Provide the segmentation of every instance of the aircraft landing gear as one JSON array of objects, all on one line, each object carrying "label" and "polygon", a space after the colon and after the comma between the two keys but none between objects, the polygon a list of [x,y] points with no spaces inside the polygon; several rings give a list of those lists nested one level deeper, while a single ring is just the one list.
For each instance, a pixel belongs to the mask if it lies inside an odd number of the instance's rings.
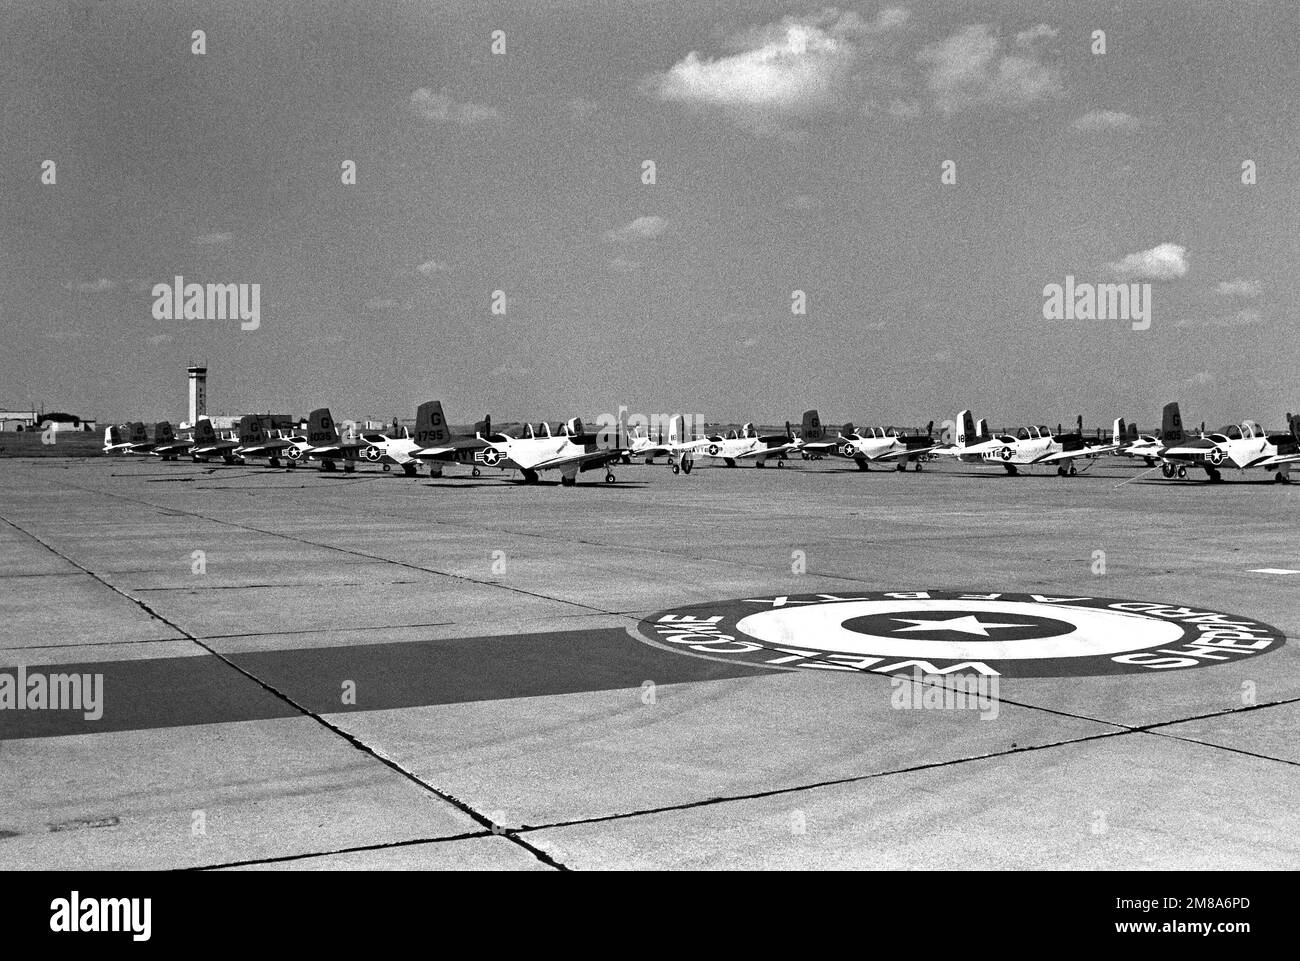
[{"label": "aircraft landing gear", "polygon": [[268,461],[268,465],[272,468],[278,468],[282,465],[278,457],[271,457]]},{"label": "aircraft landing gear", "polygon": [[1168,463],[1164,463],[1161,468],[1162,474],[1166,479],[1171,479],[1175,476],[1176,470],[1175,465]]},{"label": "aircraft landing gear", "polygon": [[1222,476],[1220,471],[1211,467],[1207,467],[1207,474],[1208,478],[1211,483],[1217,483],[1222,481]]},{"label": "aircraft landing gear", "polygon": [[864,459],[855,458],[855,463],[860,471],[870,471],[869,463]]},{"label": "aircraft landing gear", "polygon": [[355,471],[355,464],[349,461],[344,463],[344,469],[345,473],[351,473]]},{"label": "aircraft landing gear", "polygon": [[672,467],[672,472],[675,476],[680,473],[681,469],[678,465],[674,464]]},{"label": "aircraft landing gear", "polygon": [[1283,484],[1290,484],[1291,482],[1288,472],[1280,471],[1274,475],[1274,483]]},{"label": "aircraft landing gear", "polygon": [[783,468],[786,460],[782,459],[778,459],[777,464],[777,469]]},{"label": "aircraft landing gear", "polygon": [[385,472],[390,472],[392,466],[388,464],[383,464],[381,469]]},{"label": "aircraft landing gear", "polygon": [[523,469],[521,472],[525,484],[534,484],[538,482],[539,476],[535,470],[527,469]]},{"label": "aircraft landing gear", "polygon": [[614,483],[616,479],[614,474],[612,472],[608,472],[605,476],[605,483]]},{"label": "aircraft landing gear", "polygon": [[474,467],[472,470],[472,477],[478,477],[482,474],[478,467]]},{"label": "aircraft landing gear", "polygon": [[1014,476],[1018,474],[1018,469],[1016,465],[1010,464],[1004,464],[1004,467],[1008,475]]},{"label": "aircraft landing gear", "polygon": [[403,474],[408,477],[413,477],[417,476],[417,466],[413,463],[408,463],[403,465]]},{"label": "aircraft landing gear", "polygon": [[1180,479],[1185,479],[1187,472],[1185,466],[1179,466],[1176,471],[1176,476]]},{"label": "aircraft landing gear", "polygon": [[322,462],[321,470],[325,472],[332,472],[337,469],[335,463],[332,461],[327,460]]},{"label": "aircraft landing gear", "polygon": [[567,487],[571,487],[576,485],[576,475],[565,475],[561,476],[561,485]]},{"label": "aircraft landing gear", "polygon": [[900,462],[896,469],[900,472],[906,472],[906,460]]},{"label": "aircraft landing gear", "polygon": [[923,465],[921,461],[917,461],[915,464],[914,469],[915,472],[922,472],[923,468]]}]

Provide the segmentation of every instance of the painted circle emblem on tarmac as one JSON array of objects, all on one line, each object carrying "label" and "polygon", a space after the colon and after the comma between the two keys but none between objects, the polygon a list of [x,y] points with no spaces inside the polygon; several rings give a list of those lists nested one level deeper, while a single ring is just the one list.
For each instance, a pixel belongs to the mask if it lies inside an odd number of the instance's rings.
[{"label": "painted circle emblem on tarmac", "polygon": [[1080,596],[926,590],[768,596],[696,604],[654,614],[640,621],[637,633],[654,644],[688,654],[770,667],[890,673],[966,673],[1013,677],[1056,677],[1153,673],[1224,665],[1276,650],[1286,642],[1280,629],[1247,617],[1172,603]]}]

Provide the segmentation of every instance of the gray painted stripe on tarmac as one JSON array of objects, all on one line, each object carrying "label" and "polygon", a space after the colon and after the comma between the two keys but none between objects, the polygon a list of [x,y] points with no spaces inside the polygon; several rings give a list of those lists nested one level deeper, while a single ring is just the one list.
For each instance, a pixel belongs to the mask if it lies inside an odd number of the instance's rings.
[{"label": "gray painted stripe on tarmac", "polygon": [[[234,653],[224,655],[235,665],[316,715],[637,688],[647,679],[659,685],[781,673],[771,669],[687,657],[636,641],[621,627],[542,633]],[[293,706],[212,656],[26,666],[27,674],[103,674],[103,717],[88,721],[79,710],[0,709],[0,740],[87,734],[290,717],[299,713]],[[355,683],[356,705],[343,703],[344,682]]]}]

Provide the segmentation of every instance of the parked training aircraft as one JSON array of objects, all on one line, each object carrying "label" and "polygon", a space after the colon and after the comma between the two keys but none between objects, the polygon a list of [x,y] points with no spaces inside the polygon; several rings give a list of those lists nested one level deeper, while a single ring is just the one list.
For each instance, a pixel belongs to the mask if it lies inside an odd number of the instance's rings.
[{"label": "parked training aircraft", "polygon": [[1055,435],[1044,425],[1022,428],[1014,435],[1009,433],[971,442],[976,435],[970,412],[964,409],[957,417],[958,429],[955,445],[936,451],[953,456],[964,462],[1001,464],[1008,474],[1017,474],[1020,467],[1044,465],[1056,467],[1059,476],[1078,474],[1074,459],[1089,458],[1118,449],[1118,444],[1088,446],[1083,437],[1081,415],[1076,433]]},{"label": "parked training aircraft", "polygon": [[122,433],[122,427],[118,425],[111,425],[106,428],[104,438],[104,445],[101,452],[106,455],[125,455],[132,446],[131,441],[123,440]]},{"label": "parked training aircraft", "polygon": [[642,434],[644,427],[638,427],[636,432],[628,441],[627,453],[623,458],[625,463],[630,463],[630,457],[644,458],[646,464],[652,463],[654,457],[663,456],[668,457],[674,474],[683,473],[689,474],[693,468],[695,454],[711,442],[707,439],[686,439],[685,434],[685,418],[682,414],[670,418],[668,436],[665,443],[661,428],[658,442],[654,442]]},{"label": "parked training aircraft", "polygon": [[190,457],[196,462],[205,461],[212,457],[221,457],[226,464],[235,464],[237,455],[234,453],[239,446],[239,440],[218,437],[209,418],[198,418],[193,430],[193,443],[189,450]]},{"label": "parked training aircraft", "polygon": [[739,460],[753,460],[756,467],[762,468],[768,459],[776,458],[778,467],[784,466],[784,456],[800,447],[787,421],[785,434],[759,435],[752,423],[746,423],[739,432],[731,430],[724,436],[719,434],[711,437],[701,447],[702,452],[709,457],[722,460],[729,467],[735,467]]},{"label": "parked training aircraft", "polygon": [[241,416],[238,429],[239,447],[233,452],[243,461],[266,458],[270,467],[277,468],[282,465],[281,457],[285,458],[290,467],[300,458],[309,446],[304,439],[268,435],[262,417],[255,414]]},{"label": "parked training aircraft", "polygon": [[1121,418],[1114,421],[1112,438],[1113,444],[1119,445],[1114,453],[1120,456],[1143,459],[1149,468],[1156,466],[1159,451],[1164,445],[1156,435],[1139,434],[1136,424],[1127,423]]},{"label": "parked training aircraft", "polygon": [[[824,429],[821,423],[819,413],[815,408],[804,412],[802,419],[800,435],[796,438],[790,453],[800,453],[804,460],[834,453],[837,446],[836,441],[826,439]],[[787,423],[787,434],[790,427]]]},{"label": "parked training aircraft", "polygon": [[906,471],[908,462],[914,462],[916,471],[922,471],[922,462],[925,457],[941,449],[943,445],[935,443],[932,436],[934,424],[932,420],[927,427],[925,435],[900,435],[895,428],[869,428],[865,434],[856,430],[851,423],[844,425],[833,447],[833,453],[837,456],[853,459],[860,470],[869,470],[871,462],[897,462],[897,471]]},{"label": "parked training aircraft", "polygon": [[616,479],[610,467],[623,456],[627,449],[616,444],[612,445],[601,434],[584,432],[581,418],[574,418],[563,425],[558,435],[552,435],[548,423],[540,435],[527,427],[528,436],[515,438],[503,433],[494,433],[485,437],[480,433],[477,438],[486,441],[484,449],[474,453],[474,460],[486,466],[520,470],[525,483],[536,483],[541,471],[556,470],[561,471],[561,481],[564,486],[574,486],[578,473],[606,468],[605,482],[611,483]]},{"label": "parked training aircraft", "polygon": [[306,446],[294,460],[319,460],[323,471],[334,471],[338,462],[342,461],[345,472],[353,472],[361,450],[368,445],[358,441],[342,439],[328,408],[320,408],[309,413]]},{"label": "parked training aircraft", "polygon": [[1240,425],[1230,425],[1217,432],[1189,440],[1183,428],[1178,404],[1174,402],[1165,406],[1162,419],[1162,440],[1165,445],[1157,453],[1162,462],[1162,473],[1167,478],[1186,478],[1187,467],[1204,467],[1210,482],[1222,481],[1221,469],[1234,468],[1240,471],[1257,468],[1274,472],[1274,482],[1289,483],[1291,466],[1300,462],[1300,416],[1290,413],[1286,415],[1290,433],[1268,436],[1255,421],[1245,421]]},{"label": "parked training aircraft", "polygon": [[166,421],[156,423],[155,430],[155,441],[150,453],[164,460],[176,461],[181,454],[188,453],[193,445],[192,440],[176,438],[171,424]]}]

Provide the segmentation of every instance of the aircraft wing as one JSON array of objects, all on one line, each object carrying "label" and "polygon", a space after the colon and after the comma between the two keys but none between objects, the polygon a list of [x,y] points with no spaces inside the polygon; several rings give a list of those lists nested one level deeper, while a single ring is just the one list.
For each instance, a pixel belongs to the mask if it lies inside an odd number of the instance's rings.
[{"label": "aircraft wing", "polygon": [[839,446],[835,441],[818,441],[798,444],[798,450],[818,453],[831,453]]},{"label": "aircraft wing", "polygon": [[884,462],[894,461],[906,458],[916,457],[939,451],[943,445],[932,445],[925,448],[916,448],[908,450],[895,451],[884,454],[874,458],[867,457],[864,453],[859,455],[873,461]]},{"label": "aircraft wing", "polygon": [[1038,459],[1033,463],[1051,463],[1076,459],[1082,457],[1092,457],[1120,449],[1122,445],[1112,444],[1093,447],[1088,447],[1077,450],[1058,452]]},{"label": "aircraft wing", "polygon": [[461,452],[468,452],[471,456],[473,452],[485,449],[491,445],[486,441],[475,438],[464,438],[447,444],[415,450],[410,453],[411,458],[427,461],[432,460],[454,461],[463,459],[465,455]]},{"label": "aircraft wing", "polygon": [[[798,448],[797,443],[786,443],[776,447],[755,449],[742,454],[735,455],[732,459],[741,460],[764,458],[779,456],[780,454],[787,453]],[[721,454],[717,456],[726,456]]]},{"label": "aircraft wing", "polygon": [[353,459],[357,457],[360,450],[364,447],[371,446],[367,444],[338,444],[309,448],[307,452],[310,457],[326,460]]},{"label": "aircraft wing", "polygon": [[277,455],[286,448],[294,445],[288,440],[272,441],[239,448],[239,452],[243,456],[260,457]]},{"label": "aircraft wing", "polygon": [[1300,453],[1293,453],[1289,454],[1281,454],[1275,455],[1253,462],[1246,466],[1251,467],[1269,468],[1283,465],[1300,463]]},{"label": "aircraft wing", "polygon": [[579,472],[596,469],[620,458],[625,450],[621,448],[612,448],[555,458],[532,465],[531,469],[540,470],[563,469],[577,464]]}]

